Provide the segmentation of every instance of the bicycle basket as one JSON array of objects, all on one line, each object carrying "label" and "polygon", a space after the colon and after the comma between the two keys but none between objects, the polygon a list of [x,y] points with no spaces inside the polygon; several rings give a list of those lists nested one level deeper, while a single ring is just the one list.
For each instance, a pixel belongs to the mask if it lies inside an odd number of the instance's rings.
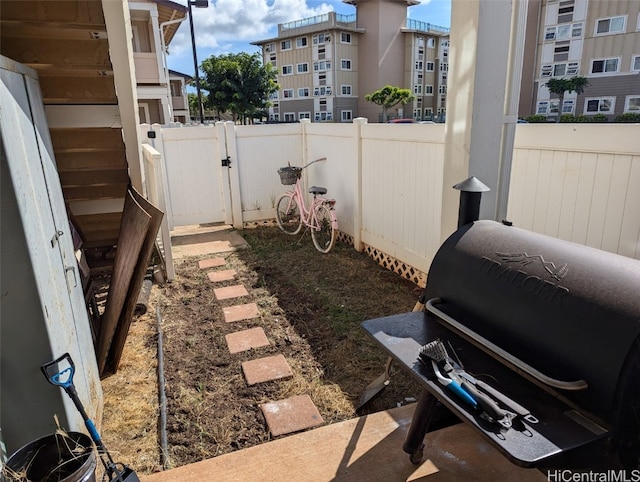
[{"label": "bicycle basket", "polygon": [[284,185],[292,185],[296,183],[296,182],[301,176],[302,169],[298,167],[283,167],[277,171],[280,176],[281,182]]}]

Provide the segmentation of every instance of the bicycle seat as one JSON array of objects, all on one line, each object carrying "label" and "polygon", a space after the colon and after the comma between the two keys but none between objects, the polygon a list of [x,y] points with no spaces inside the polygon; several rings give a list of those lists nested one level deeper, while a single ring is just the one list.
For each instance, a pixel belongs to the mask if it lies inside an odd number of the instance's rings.
[{"label": "bicycle seat", "polygon": [[327,193],[327,189],[323,187],[311,186],[308,192],[314,195],[323,195]]}]

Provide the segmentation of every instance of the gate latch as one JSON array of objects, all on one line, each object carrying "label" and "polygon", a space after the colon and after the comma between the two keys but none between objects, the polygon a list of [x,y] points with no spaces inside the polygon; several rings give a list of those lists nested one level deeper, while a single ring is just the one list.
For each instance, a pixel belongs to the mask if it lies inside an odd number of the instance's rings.
[{"label": "gate latch", "polygon": [[227,157],[222,159],[221,161],[222,163],[222,167],[230,167],[231,163],[230,157],[228,155]]}]

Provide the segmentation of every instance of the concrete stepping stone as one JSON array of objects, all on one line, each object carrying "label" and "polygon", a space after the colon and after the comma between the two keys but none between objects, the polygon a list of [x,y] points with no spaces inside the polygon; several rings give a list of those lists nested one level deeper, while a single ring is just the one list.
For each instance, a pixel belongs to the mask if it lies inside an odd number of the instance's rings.
[{"label": "concrete stepping stone", "polygon": [[232,306],[223,308],[223,312],[225,320],[228,323],[251,319],[256,318],[259,316],[258,308],[256,303],[248,303],[250,304],[236,305]]},{"label": "concrete stepping stone", "polygon": [[214,271],[207,273],[208,279],[212,282],[219,282],[233,280],[237,274],[236,270],[230,269],[228,270]]},{"label": "concrete stepping stone", "polygon": [[221,300],[235,298],[245,296],[249,294],[244,285],[236,285],[232,286],[219,288],[214,289],[214,294],[217,300]]},{"label": "concrete stepping stone", "polygon": [[244,351],[269,345],[269,342],[264,331],[261,327],[258,327],[250,329],[232,333],[225,336],[228,345],[229,351],[232,354],[238,353]]},{"label": "concrete stepping stone", "polygon": [[198,267],[201,269],[208,269],[210,268],[222,266],[226,264],[226,262],[224,258],[223,258],[217,257],[219,258],[211,258],[203,260],[198,261]]},{"label": "concrete stepping stone", "polygon": [[243,362],[241,366],[246,380],[249,386],[264,382],[285,378],[293,376],[291,368],[282,353],[277,355]]},{"label": "concrete stepping stone", "polygon": [[295,432],[320,425],[324,422],[318,410],[311,399],[308,395],[302,395],[274,402],[267,403],[259,406],[263,413],[272,436],[277,436]]}]

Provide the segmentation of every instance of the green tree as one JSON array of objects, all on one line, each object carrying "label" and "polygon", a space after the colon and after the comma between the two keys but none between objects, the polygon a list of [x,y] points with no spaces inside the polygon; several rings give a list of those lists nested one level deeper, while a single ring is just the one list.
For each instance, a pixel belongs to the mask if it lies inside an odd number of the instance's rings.
[{"label": "green tree", "polygon": [[415,97],[409,89],[405,89],[396,86],[386,85],[384,87],[374,92],[365,95],[365,100],[373,103],[382,106],[382,118],[384,122],[387,118],[387,110],[392,107],[400,103],[404,105],[413,100]]},{"label": "green tree", "polygon": [[198,102],[197,95],[193,93],[187,93],[189,109],[190,117],[193,119],[198,118],[199,114]]},{"label": "green tree", "polygon": [[562,108],[566,91],[567,93],[576,92],[578,95],[582,93],[588,84],[588,78],[575,76],[569,79],[561,78],[553,78],[548,81],[546,85],[550,92],[559,96],[559,101],[557,122],[560,122],[562,114]]},{"label": "green tree", "polygon": [[256,115],[262,114],[269,105],[269,96],[279,88],[276,82],[276,73],[271,64],[263,65],[259,53],[251,54],[243,53],[212,56],[204,60],[201,65],[204,76],[201,87],[208,92],[206,106],[214,110],[218,116],[226,112],[232,113],[235,120],[240,120],[245,123]]}]

